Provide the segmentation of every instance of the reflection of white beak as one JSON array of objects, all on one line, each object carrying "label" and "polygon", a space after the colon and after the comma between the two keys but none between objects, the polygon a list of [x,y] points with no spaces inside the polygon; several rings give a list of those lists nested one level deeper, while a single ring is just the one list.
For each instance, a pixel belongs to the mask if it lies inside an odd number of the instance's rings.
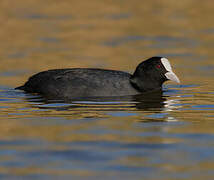
[{"label": "reflection of white beak", "polygon": [[180,83],[180,80],[179,79],[174,72],[170,71],[166,73],[165,72],[165,77],[166,75],[167,79],[173,81],[177,83]]}]

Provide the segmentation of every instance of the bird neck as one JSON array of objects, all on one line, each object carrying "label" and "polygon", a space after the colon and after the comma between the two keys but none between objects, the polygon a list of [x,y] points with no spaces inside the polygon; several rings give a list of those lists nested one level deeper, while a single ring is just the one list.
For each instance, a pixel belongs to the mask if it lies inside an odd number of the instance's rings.
[{"label": "bird neck", "polygon": [[148,78],[142,78],[144,77],[138,78],[140,77],[131,76],[130,81],[131,85],[136,89],[141,92],[144,92],[156,90],[161,90],[162,88],[162,86],[163,82],[160,82],[154,79],[150,78],[146,77]]}]

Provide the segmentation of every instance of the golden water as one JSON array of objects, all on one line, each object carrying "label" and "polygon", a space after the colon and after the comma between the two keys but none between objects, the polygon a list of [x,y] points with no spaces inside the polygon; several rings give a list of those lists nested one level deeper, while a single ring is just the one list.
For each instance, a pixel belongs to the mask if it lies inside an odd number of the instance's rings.
[{"label": "golden water", "polygon": [[[131,1],[111,0],[102,1],[98,0],[87,1],[61,0],[24,0],[20,1],[8,0],[1,0],[0,5],[0,76],[0,178],[5,179],[148,179],[180,179],[214,179],[214,173],[214,62],[214,50],[213,1],[185,0],[180,1],[170,0]],[[67,103],[45,103],[34,95],[30,95],[13,89],[26,81],[28,77],[37,72],[48,69],[74,67],[93,67],[114,69],[133,72],[137,64],[143,60],[155,55],[166,56],[173,65],[176,73],[181,81],[181,86],[168,83],[164,86],[165,91],[162,99],[138,102],[130,100],[124,101],[84,101]]]}]

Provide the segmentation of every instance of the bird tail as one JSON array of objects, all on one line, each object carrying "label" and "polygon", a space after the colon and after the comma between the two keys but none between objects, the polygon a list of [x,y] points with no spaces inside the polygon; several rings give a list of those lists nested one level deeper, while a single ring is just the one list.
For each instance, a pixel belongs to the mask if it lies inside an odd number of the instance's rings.
[{"label": "bird tail", "polygon": [[17,87],[14,89],[18,90],[16,89],[21,90],[25,90],[25,86],[24,85],[22,86]]}]

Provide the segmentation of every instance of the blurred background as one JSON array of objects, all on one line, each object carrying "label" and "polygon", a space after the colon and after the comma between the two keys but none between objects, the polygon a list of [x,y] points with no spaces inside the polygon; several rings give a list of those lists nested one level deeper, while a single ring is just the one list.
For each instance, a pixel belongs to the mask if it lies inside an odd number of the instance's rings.
[{"label": "blurred background", "polygon": [[[203,179],[210,180],[214,178],[214,87],[213,79],[214,75],[214,23],[213,0],[151,0],[147,1],[133,0],[94,0],[86,1],[64,0],[1,0],[0,5],[0,139],[0,178],[5,179],[137,179],[168,179],[173,180],[190,179],[199,180]],[[75,67],[90,67],[122,70],[132,73],[140,62],[152,56],[163,56],[169,59],[176,73],[181,81],[181,85],[167,83],[163,97],[150,101],[117,103],[75,102],[71,104],[39,102],[35,95],[28,95],[20,91],[14,91],[14,87],[22,85],[32,74],[49,69]]]},{"label": "blurred background", "polygon": [[177,70],[175,70],[183,82],[197,81],[201,81],[201,76],[214,69],[213,54],[213,41],[214,37],[212,0],[207,0],[202,3],[198,0],[184,0],[180,1],[172,0],[157,0],[145,1],[133,0],[132,2],[124,0],[104,0],[106,1],[95,0],[88,2],[65,0],[60,1],[54,0],[25,0],[21,1],[5,0],[1,0],[0,6],[1,10],[0,23],[1,21],[0,38],[0,51],[1,57],[0,70],[2,74],[0,80],[2,84],[12,87],[19,85],[25,81],[27,77],[38,71],[55,68],[72,67],[94,67],[118,69],[133,72],[137,64],[143,60],[152,56],[159,55],[169,58]]}]

